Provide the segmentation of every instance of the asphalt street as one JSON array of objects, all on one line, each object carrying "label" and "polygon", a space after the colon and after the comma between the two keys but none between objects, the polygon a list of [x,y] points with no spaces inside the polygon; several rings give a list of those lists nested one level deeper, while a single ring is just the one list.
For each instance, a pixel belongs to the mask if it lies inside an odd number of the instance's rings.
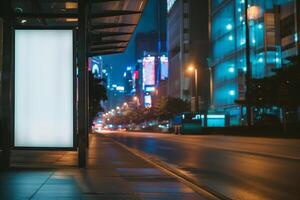
[{"label": "asphalt street", "polygon": [[107,131],[102,133],[131,148],[136,149],[148,155],[154,156],[180,171],[194,180],[199,184],[208,188],[231,199],[243,199],[247,200],[266,199],[285,199],[300,199],[300,140],[290,139],[278,139],[247,137],[213,136],[189,136],[165,134],[154,133],[130,132],[113,132]]}]

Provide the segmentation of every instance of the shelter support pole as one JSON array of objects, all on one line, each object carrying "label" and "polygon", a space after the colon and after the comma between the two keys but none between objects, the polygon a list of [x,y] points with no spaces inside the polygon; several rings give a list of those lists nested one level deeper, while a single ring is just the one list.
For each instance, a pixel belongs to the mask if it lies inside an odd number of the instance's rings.
[{"label": "shelter support pole", "polygon": [[0,139],[2,143],[2,154],[0,162],[0,168],[4,169],[8,169],[10,165],[10,149],[11,137],[13,132],[12,125],[13,119],[12,121],[13,105],[13,47],[13,33],[11,5],[11,0],[1,1],[0,9],[0,16],[3,20],[2,26],[3,30],[3,57],[2,61],[3,61],[1,78],[2,84],[2,90],[0,98],[1,98],[0,103],[1,103],[0,108]]},{"label": "shelter support pole", "polygon": [[78,164],[80,168],[85,168],[87,161],[87,157],[88,125],[88,96],[87,86],[88,80],[87,57],[87,25],[88,7],[89,1],[85,0],[79,0],[78,3],[78,52],[78,56],[79,78],[79,83],[78,88],[79,86],[78,119]]}]

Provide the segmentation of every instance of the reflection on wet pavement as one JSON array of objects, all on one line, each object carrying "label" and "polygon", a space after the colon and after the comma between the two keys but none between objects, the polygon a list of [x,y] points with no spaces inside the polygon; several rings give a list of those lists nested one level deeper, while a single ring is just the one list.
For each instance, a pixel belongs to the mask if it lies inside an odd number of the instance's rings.
[{"label": "reflection on wet pavement", "polygon": [[13,153],[13,162],[14,168],[7,172],[0,172],[0,199],[7,199],[11,200],[20,199],[102,199],[108,200],[115,199],[129,200],[134,199],[140,199],[155,200],[159,199],[166,200],[183,200],[206,199],[201,197],[192,190],[174,178],[167,175],[153,166],[130,153],[107,138],[103,138],[98,135],[92,135],[88,157],[88,165],[87,169],[78,169],[76,166],[77,160],[77,156],[76,152],[53,152],[17,151]]},{"label": "reflection on wet pavement", "polygon": [[277,199],[300,199],[300,192],[299,188],[300,182],[300,159],[296,159],[300,156],[300,140],[253,138],[214,136],[193,136],[171,135],[151,133],[124,133],[105,134],[108,136],[117,140],[122,143],[156,157],[174,166],[193,179],[198,183],[233,199],[247,199],[251,200],[260,199],[268,199],[272,200]]}]

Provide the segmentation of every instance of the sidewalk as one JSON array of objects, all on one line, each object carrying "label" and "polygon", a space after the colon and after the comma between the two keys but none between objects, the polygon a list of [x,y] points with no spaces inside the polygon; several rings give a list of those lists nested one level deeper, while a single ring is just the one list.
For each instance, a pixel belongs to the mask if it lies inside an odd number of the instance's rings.
[{"label": "sidewalk", "polygon": [[11,200],[22,199],[84,199],[123,200],[141,199],[152,200],[177,200],[185,199],[190,200],[199,199],[203,199],[191,189],[174,178],[167,175],[143,160],[137,157],[109,139],[98,135],[92,135],[90,139],[90,148],[88,158],[88,165],[87,169],[80,169],[76,167],[77,152],[28,152],[20,151],[14,152],[12,162],[16,167],[7,172],[0,172],[0,199]]}]

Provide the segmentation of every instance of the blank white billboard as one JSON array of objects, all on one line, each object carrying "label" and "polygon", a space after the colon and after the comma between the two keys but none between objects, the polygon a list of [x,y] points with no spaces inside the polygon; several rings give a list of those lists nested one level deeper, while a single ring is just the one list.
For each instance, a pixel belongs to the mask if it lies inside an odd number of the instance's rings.
[{"label": "blank white billboard", "polygon": [[16,147],[31,147],[68,148],[73,147],[73,66],[73,30],[15,30],[15,91],[14,138],[14,143]]}]

